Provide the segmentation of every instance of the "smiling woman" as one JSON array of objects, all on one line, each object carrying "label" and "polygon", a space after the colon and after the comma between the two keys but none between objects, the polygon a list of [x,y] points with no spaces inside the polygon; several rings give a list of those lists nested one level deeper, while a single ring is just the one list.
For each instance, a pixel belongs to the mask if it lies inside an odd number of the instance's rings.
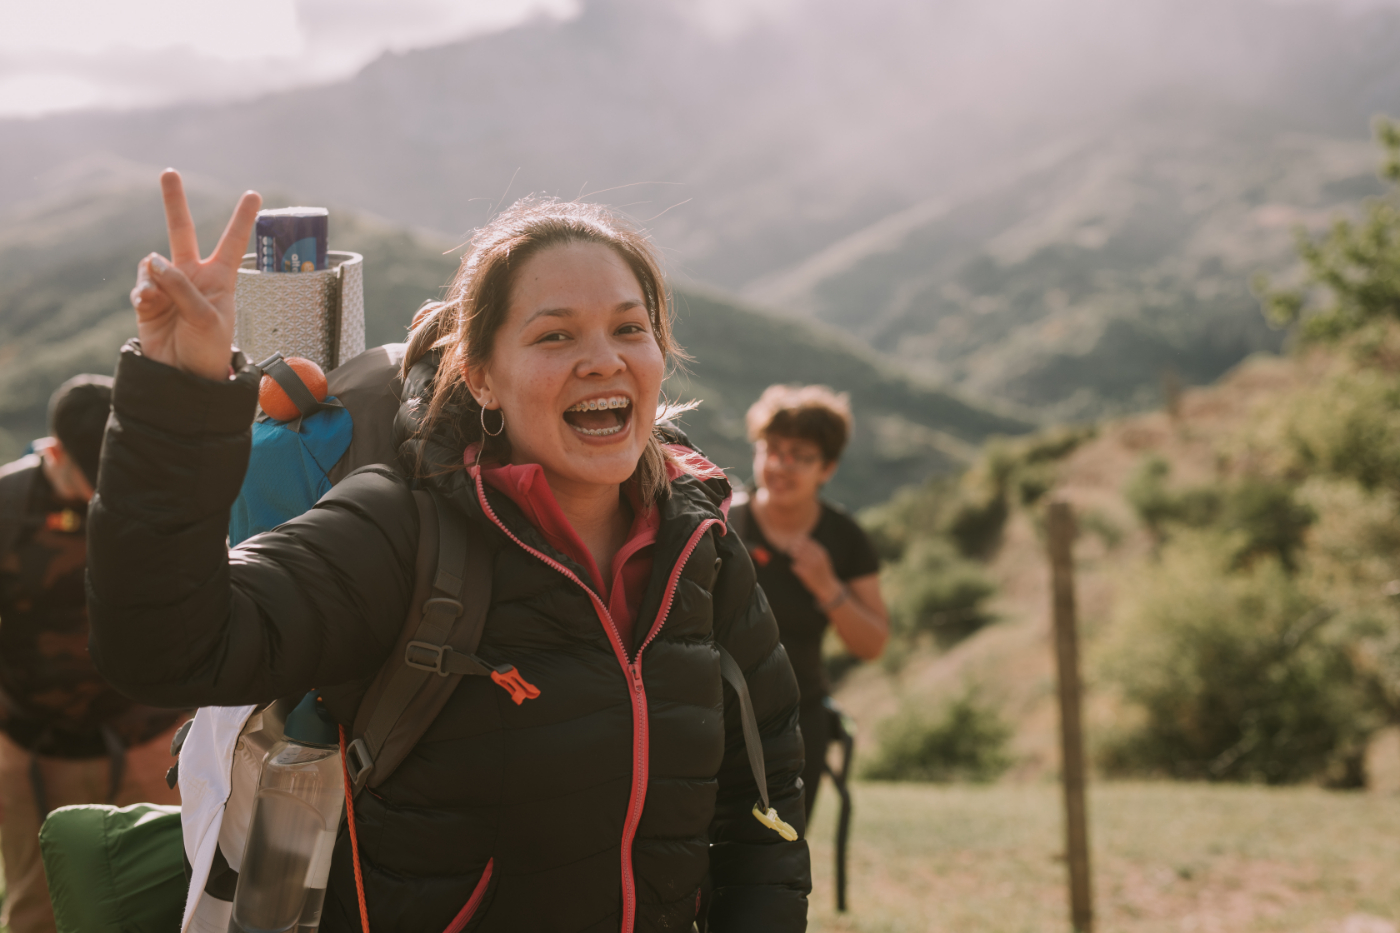
[{"label": "smiling woman", "polygon": [[668,455],[654,429],[667,357],[677,356],[663,277],[644,237],[600,205],[526,198],[515,204],[476,236],[445,302],[414,336],[405,360],[406,373],[432,345],[444,352],[425,427],[430,434],[449,410],[463,424],[476,455],[489,461],[538,464],[555,498],[599,566],[606,570],[625,537],[633,515],[617,507],[616,485],[634,479],[641,499],[648,502],[669,489]]},{"label": "smiling woman", "polygon": [[[413,489],[429,489],[443,512],[477,528],[489,560],[490,602],[475,658],[484,671],[510,668],[533,692],[510,693],[493,677],[463,677],[425,736],[388,779],[354,798],[353,822],[342,824],[327,884],[321,930],[579,931],[634,930],[798,931],[804,929],[810,877],[806,842],[754,804],[763,796],[787,823],[803,825],[797,683],[747,553],[726,527],[731,490],[721,471],[656,423],[667,358],[676,355],[663,280],[647,239],[598,205],[521,201],[477,233],[445,300],[418,317],[405,359],[399,471],[377,466],[348,476],[305,515],[228,550],[223,535],[247,462],[257,372],[231,351],[234,277],[259,199],[247,193],[214,255],[201,261],[178,174],[163,175],[172,256],[143,259],[132,295],[141,338],[123,350],[90,528],[92,654],[103,674],[133,697],[169,705],[241,705],[322,689],[328,712],[349,730],[372,676],[391,656],[413,597],[420,516]],[[750,686],[757,742],[747,751],[738,695],[720,679],[722,650]]]}]

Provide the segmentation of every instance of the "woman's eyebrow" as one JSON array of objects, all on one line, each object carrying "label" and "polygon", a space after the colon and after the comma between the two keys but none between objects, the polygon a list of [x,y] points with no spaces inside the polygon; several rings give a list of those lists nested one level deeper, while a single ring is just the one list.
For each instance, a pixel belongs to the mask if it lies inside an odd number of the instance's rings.
[{"label": "woman's eyebrow", "polygon": [[[539,318],[546,317],[567,318],[576,316],[576,311],[571,308],[545,308],[532,313],[523,323],[527,326]],[[644,306],[644,302],[630,298],[618,304],[613,310],[613,314],[619,314]]]},{"label": "woman's eyebrow", "polygon": [[527,325],[541,317],[550,317],[565,318],[575,316],[576,312],[572,309],[568,308],[547,308],[536,311],[529,316],[523,324]]},{"label": "woman's eyebrow", "polygon": [[[542,308],[526,318],[524,326],[530,325],[538,318],[572,318],[579,313],[571,308]],[[634,298],[627,298],[627,300],[613,308],[613,314],[622,314],[635,308],[645,308],[643,301],[638,301]]]}]

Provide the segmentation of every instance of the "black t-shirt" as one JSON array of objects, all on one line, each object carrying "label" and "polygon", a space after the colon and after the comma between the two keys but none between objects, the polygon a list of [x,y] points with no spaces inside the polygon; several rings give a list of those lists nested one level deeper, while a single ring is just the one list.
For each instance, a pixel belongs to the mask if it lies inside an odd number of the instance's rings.
[{"label": "black t-shirt", "polygon": [[[754,563],[758,582],[770,602],[779,626],[780,636],[795,672],[804,705],[819,701],[829,693],[821,658],[821,644],[829,619],[817,606],[816,598],[792,571],[790,558],[768,542],[746,502],[730,511],[730,526],[738,532]],[[820,518],[811,536],[828,551],[838,579],[847,581],[879,572],[879,559],[867,535],[847,512],[822,501]]]}]

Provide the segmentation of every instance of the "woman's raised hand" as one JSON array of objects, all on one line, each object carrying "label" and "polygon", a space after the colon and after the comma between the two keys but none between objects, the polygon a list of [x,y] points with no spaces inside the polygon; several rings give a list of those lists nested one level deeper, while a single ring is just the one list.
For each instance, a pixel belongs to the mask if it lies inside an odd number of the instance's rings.
[{"label": "woman's raised hand", "polygon": [[139,262],[137,282],[131,293],[143,354],[159,362],[208,379],[223,380],[228,376],[235,320],[234,295],[238,269],[262,200],[256,192],[243,193],[212,255],[201,261],[195,230],[179,173],[170,168],[160,175],[171,253],[169,261],[154,252]]}]

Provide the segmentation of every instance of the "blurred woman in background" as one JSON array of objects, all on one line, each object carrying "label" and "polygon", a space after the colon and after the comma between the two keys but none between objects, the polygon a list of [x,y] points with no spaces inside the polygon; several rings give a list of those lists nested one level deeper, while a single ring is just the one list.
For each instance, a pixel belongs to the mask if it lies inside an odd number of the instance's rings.
[{"label": "blurred woman in background", "polygon": [[806,760],[803,775],[806,813],[810,819],[829,738],[828,713],[823,704],[830,691],[822,666],[822,640],[830,623],[850,652],[864,661],[879,657],[889,636],[888,616],[879,588],[877,555],[867,535],[847,512],[821,499],[821,490],[836,472],[852,426],[848,399],[824,386],[769,386],[747,413],[748,434],[754,445],[754,487],[747,502],[735,505],[730,518],[752,557],[760,586],[769,599],[801,691],[800,725],[805,740]]}]

